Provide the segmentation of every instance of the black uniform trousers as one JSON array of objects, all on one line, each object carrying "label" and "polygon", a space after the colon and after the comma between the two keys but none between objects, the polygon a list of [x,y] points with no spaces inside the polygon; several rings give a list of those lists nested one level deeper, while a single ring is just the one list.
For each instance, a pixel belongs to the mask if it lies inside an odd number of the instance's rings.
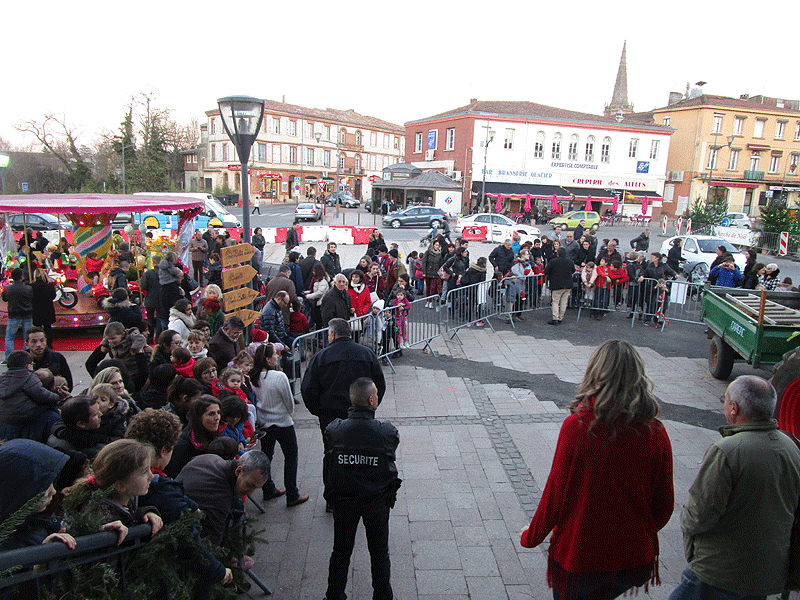
[{"label": "black uniform trousers", "polygon": [[363,519],[370,556],[373,591],[373,600],[393,600],[393,594],[390,582],[390,563],[388,543],[390,509],[384,500],[369,504],[356,506],[348,502],[336,502],[333,507],[334,523],[334,542],[329,567],[328,587],[325,600],[346,600],[345,590],[352,551],[359,521]]}]

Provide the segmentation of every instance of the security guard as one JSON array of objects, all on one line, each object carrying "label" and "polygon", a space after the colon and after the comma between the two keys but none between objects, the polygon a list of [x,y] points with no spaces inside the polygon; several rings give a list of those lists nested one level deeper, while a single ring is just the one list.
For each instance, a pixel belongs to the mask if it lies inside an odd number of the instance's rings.
[{"label": "security guard", "polygon": [[346,600],[345,588],[350,561],[359,520],[363,519],[371,561],[373,600],[393,600],[393,594],[390,582],[390,563],[388,547],[389,513],[394,504],[402,480],[398,478],[395,457],[399,441],[398,431],[391,423],[375,420],[374,415],[379,402],[377,386],[369,377],[361,377],[352,383],[349,389],[351,404],[347,419],[335,419],[325,430],[327,474],[324,498],[333,507],[334,523],[334,543],[330,561],[326,600]]}]

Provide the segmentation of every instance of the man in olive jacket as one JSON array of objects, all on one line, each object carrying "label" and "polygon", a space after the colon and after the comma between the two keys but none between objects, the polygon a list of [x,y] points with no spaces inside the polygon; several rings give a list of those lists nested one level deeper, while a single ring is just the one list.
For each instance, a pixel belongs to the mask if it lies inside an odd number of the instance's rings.
[{"label": "man in olive jacket", "polygon": [[741,376],[729,385],[725,393],[724,410],[729,425],[719,429],[723,437],[707,450],[696,479],[689,491],[689,500],[680,515],[688,566],[671,598],[761,598],[784,591],[788,574],[790,536],[800,493],[800,450],[793,440],[778,430],[778,424],[772,417],[776,402],[776,392],[768,381],[755,376]]}]

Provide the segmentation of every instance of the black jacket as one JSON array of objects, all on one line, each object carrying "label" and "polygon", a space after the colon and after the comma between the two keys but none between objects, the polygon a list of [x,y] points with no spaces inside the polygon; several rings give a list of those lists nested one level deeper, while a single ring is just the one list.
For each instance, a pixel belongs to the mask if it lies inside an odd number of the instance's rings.
[{"label": "black jacket", "polygon": [[339,318],[349,320],[352,316],[350,312],[352,305],[351,299],[347,290],[342,292],[333,286],[323,297],[321,305],[321,318],[322,320],[321,327],[326,327],[332,318]]},{"label": "black jacket", "polygon": [[289,227],[287,231],[286,240],[285,244],[287,251],[291,250],[299,245],[299,237],[297,231],[293,227]]},{"label": "black jacket", "polygon": [[308,290],[310,286],[314,266],[321,263],[314,256],[308,256],[298,261],[301,271],[302,278],[303,280],[304,290]]},{"label": "black jacket", "polygon": [[127,289],[128,282],[126,276],[126,272],[122,270],[119,266],[115,266],[109,273],[109,286],[111,290],[118,288],[123,288]]},{"label": "black jacket", "polygon": [[311,358],[301,385],[301,392],[305,404],[311,414],[318,416],[328,416],[343,418],[350,407],[349,388],[352,382],[361,377],[370,377],[377,387],[379,400],[382,400],[386,387],[384,376],[376,354],[370,349],[354,342],[349,338],[338,338]]},{"label": "black jacket", "polygon": [[320,262],[321,262],[326,271],[331,279],[337,274],[341,272],[341,265],[338,253],[332,254],[326,250]]},{"label": "black jacket", "polygon": [[109,316],[108,322],[119,322],[123,324],[126,330],[132,328],[136,328],[141,332],[144,328],[140,306],[132,304],[129,300],[119,301],[113,298],[106,298],[102,303],[104,309],[108,312]]},{"label": "black jacket", "polygon": [[243,335],[238,340],[234,341],[228,336],[221,326],[209,341],[208,350],[208,356],[214,359],[220,372],[228,365],[243,348]]},{"label": "black jacket", "polygon": [[51,325],[55,323],[56,319],[54,302],[56,295],[55,286],[51,283],[38,279],[31,283],[32,295],[33,320],[35,325]]},{"label": "black jacket", "polygon": [[146,308],[154,309],[158,306],[158,302],[160,291],[160,286],[158,272],[156,267],[145,272],[140,279],[140,289],[145,293],[144,304]]},{"label": "black jacket", "polygon": [[42,356],[38,362],[34,357],[33,364],[33,370],[44,368],[48,369],[55,375],[59,375],[65,378],[70,391],[72,390],[73,385],[73,381],[70,369],[66,358],[61,354],[46,347]]},{"label": "black jacket", "polygon": [[506,246],[502,244],[493,249],[489,256],[489,262],[503,274],[504,276],[509,273],[514,259],[514,253],[512,249],[504,247]]},{"label": "black jacket", "polygon": [[649,248],[650,241],[649,237],[643,231],[639,236],[630,241],[631,246],[635,251],[640,252],[647,252]]},{"label": "black jacket", "polygon": [[544,274],[551,290],[572,289],[572,276],[575,271],[575,264],[569,258],[563,257],[559,257],[549,261],[545,267]]},{"label": "black jacket", "polygon": [[13,282],[9,285],[5,287],[2,293],[2,300],[8,303],[7,311],[9,317],[32,317],[33,308],[32,303],[32,298],[33,294],[31,286],[20,281],[21,282]]},{"label": "black jacket", "polygon": [[396,492],[400,485],[395,461],[397,448],[399,444],[399,433],[391,423],[375,420],[375,410],[368,407],[351,407],[346,419],[338,419],[329,424],[325,432],[326,445],[327,479],[325,483],[325,499],[331,503],[344,503],[357,506],[393,506]]},{"label": "black jacket", "polygon": [[279,342],[290,348],[293,341],[292,337],[288,335],[283,316],[282,310],[277,304],[273,298],[264,307],[261,313],[260,322],[260,329],[266,333],[268,337],[268,341],[272,343]]},{"label": "black jacket", "polygon": [[221,262],[218,261],[214,263],[209,263],[209,265],[206,277],[207,277],[207,283],[217,285],[222,287],[222,267]]},{"label": "black jacket", "polygon": [[643,277],[657,280],[660,279],[672,279],[676,277],[675,271],[665,263],[661,262],[656,266],[650,261],[643,270],[642,275]]}]

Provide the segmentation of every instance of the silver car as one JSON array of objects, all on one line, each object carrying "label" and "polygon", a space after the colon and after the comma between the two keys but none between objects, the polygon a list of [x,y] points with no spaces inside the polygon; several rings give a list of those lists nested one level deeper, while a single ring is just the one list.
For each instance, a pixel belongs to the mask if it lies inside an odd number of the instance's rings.
[{"label": "silver car", "polygon": [[322,217],[322,206],[314,203],[301,203],[296,206],[295,213],[295,219],[302,220],[319,221]]}]

